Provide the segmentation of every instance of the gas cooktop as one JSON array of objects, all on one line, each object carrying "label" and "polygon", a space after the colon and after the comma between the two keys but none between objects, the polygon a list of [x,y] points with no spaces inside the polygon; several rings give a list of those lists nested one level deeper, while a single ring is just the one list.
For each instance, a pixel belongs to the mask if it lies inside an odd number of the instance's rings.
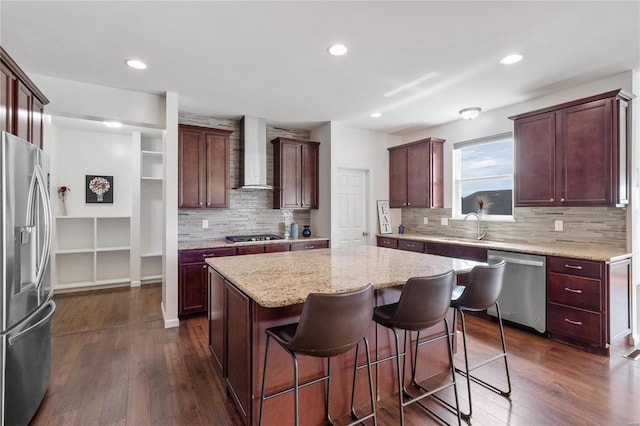
[{"label": "gas cooktop", "polygon": [[225,239],[230,242],[243,242],[262,241],[266,241],[279,240],[283,239],[281,236],[273,234],[259,234],[255,235],[233,236],[227,236]]}]

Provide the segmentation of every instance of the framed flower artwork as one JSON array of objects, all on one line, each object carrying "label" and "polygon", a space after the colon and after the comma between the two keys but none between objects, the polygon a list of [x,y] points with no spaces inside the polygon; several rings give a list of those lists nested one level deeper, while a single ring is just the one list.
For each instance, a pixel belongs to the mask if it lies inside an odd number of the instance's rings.
[{"label": "framed flower artwork", "polygon": [[85,193],[86,203],[113,204],[113,193],[114,189],[113,184],[113,176],[86,175],[86,189]]}]

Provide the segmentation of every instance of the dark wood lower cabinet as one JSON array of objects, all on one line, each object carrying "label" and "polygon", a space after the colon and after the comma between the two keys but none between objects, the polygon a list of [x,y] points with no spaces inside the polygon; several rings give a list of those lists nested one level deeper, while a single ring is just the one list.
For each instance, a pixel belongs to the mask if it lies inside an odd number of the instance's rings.
[{"label": "dark wood lower cabinet", "polygon": [[209,267],[209,288],[208,301],[209,311],[208,315],[209,327],[209,346],[219,372],[226,376],[226,371],[223,369],[226,364],[226,358],[224,350],[225,344],[225,336],[224,332],[225,328],[224,320],[225,304],[225,281],[223,277]]}]

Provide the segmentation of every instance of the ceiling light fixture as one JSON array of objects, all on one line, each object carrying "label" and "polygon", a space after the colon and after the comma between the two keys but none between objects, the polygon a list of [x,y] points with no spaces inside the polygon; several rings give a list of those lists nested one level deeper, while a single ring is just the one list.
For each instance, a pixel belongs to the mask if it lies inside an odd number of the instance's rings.
[{"label": "ceiling light fixture", "polygon": [[330,54],[334,56],[341,56],[347,53],[348,50],[347,47],[341,44],[335,44],[331,46],[328,49],[329,54]]},{"label": "ceiling light fixture", "polygon": [[510,55],[503,57],[500,61],[501,64],[505,65],[509,65],[514,64],[521,61],[523,58],[523,56],[519,54],[510,54]]},{"label": "ceiling light fixture", "polygon": [[469,120],[476,118],[480,113],[482,108],[478,107],[469,107],[471,108],[466,108],[459,111],[460,116],[464,119]]},{"label": "ceiling light fixture", "polygon": [[370,116],[372,118],[377,118],[381,117],[382,114],[378,112],[373,112],[375,113],[371,113]]},{"label": "ceiling light fixture", "polygon": [[131,60],[126,60],[125,63],[130,67],[135,69],[142,70],[147,68],[146,64],[140,60],[136,59],[129,59]]},{"label": "ceiling light fixture", "polygon": [[122,127],[122,123],[113,121],[103,121],[104,125],[110,128],[118,128]]}]

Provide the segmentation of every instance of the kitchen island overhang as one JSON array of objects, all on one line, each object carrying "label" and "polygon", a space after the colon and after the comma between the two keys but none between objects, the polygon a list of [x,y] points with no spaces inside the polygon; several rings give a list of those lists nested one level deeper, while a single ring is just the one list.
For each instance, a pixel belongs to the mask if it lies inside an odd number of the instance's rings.
[{"label": "kitchen island overhang", "polygon": [[[478,262],[369,246],[350,247],[206,259],[209,266],[209,343],[218,371],[222,376],[228,392],[246,424],[257,424],[266,328],[297,321],[308,294],[313,292],[326,293],[337,293],[359,288],[371,283],[376,290],[376,306],[396,302],[407,279],[416,276],[430,276],[453,270],[458,274],[469,272]],[[336,417],[349,412],[354,352],[338,357],[332,364],[332,415]],[[447,371],[448,359],[445,340],[440,340],[420,348],[418,377],[428,378]],[[284,389],[292,383],[293,371],[289,356],[279,348],[271,348],[266,392]],[[301,396],[301,422],[315,424],[322,421],[324,406],[324,385],[315,385],[305,389]],[[285,424],[293,417],[292,394],[287,394],[265,404],[265,424]],[[378,327],[372,322],[366,336],[371,343],[372,360],[382,359],[391,353],[393,338],[390,331]],[[374,371],[374,383],[378,399],[391,395],[395,389],[393,363],[386,362],[377,365]],[[302,357],[300,361],[301,380],[318,376],[326,367],[322,360]],[[366,373],[358,373],[355,407],[367,407],[368,401]],[[421,334],[421,338],[443,332],[443,325]],[[364,363],[364,353],[359,357]]]}]

